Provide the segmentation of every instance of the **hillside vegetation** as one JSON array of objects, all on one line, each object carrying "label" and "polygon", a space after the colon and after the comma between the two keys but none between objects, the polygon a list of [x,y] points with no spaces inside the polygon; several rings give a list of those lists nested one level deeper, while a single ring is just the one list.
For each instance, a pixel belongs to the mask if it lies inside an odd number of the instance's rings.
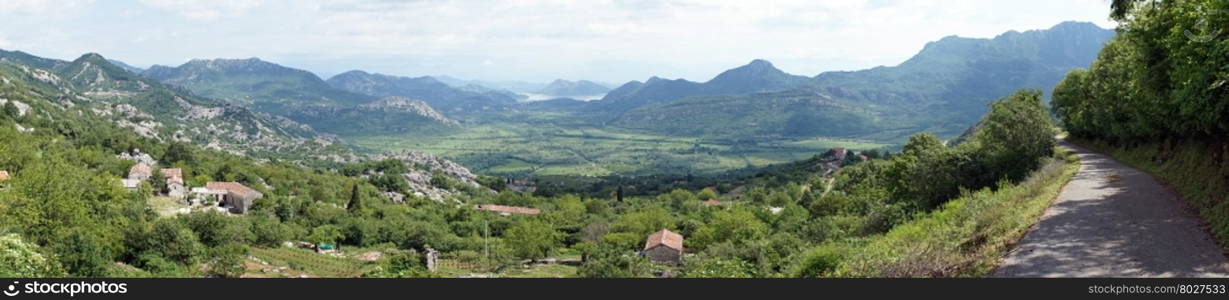
[{"label": "hillside vegetation", "polygon": [[1229,247],[1229,166],[1224,159],[1229,150],[1229,92],[1229,38],[1224,32],[1224,24],[1229,24],[1229,5],[1224,1],[1183,0],[1179,1],[1115,1],[1115,18],[1123,23],[1117,36],[1109,42],[1089,68],[1072,71],[1054,90],[1053,110],[1068,131],[1082,143],[1155,175],[1176,188],[1210,225],[1211,230],[1219,240],[1222,247]]}]

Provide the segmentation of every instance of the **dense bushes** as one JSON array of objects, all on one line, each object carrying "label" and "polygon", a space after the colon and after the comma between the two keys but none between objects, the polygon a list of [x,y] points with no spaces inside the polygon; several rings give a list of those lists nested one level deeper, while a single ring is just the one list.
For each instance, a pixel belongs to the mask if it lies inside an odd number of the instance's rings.
[{"label": "dense bushes", "polygon": [[1229,57],[1229,36],[1222,32],[1229,21],[1229,2],[1213,0],[1140,1],[1122,0],[1119,34],[1107,44],[1089,69],[1072,71],[1054,90],[1053,109],[1070,133],[1079,137],[1107,139],[1117,142],[1129,143],[1167,137],[1223,136],[1229,132]]}]

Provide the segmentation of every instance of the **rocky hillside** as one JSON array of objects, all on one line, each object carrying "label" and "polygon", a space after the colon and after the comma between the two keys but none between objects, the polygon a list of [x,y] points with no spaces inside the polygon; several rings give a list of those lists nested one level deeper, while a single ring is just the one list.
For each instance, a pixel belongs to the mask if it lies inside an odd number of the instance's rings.
[{"label": "rocky hillside", "polygon": [[176,141],[192,142],[210,148],[239,154],[284,157],[301,157],[310,153],[327,153],[349,151],[332,145],[333,141],[317,135],[312,128],[286,119],[255,112],[226,102],[197,96],[140,76],[114,65],[98,54],[86,54],[71,62],[40,58],[19,52],[0,51],[0,64],[5,72],[0,72],[0,82],[17,85],[39,98],[52,100],[61,110],[76,110],[78,114],[88,114],[114,123],[145,137],[167,142]]},{"label": "rocky hillside", "polygon": [[[468,187],[481,190],[473,173],[454,162],[417,152],[401,152],[370,156],[356,154],[333,138],[315,132],[313,128],[282,117],[256,112],[228,102],[199,96],[140,76],[112,64],[100,55],[87,54],[73,61],[45,59],[23,53],[0,50],[0,107],[11,105],[17,111],[14,126],[19,132],[31,135],[64,136],[81,143],[94,137],[82,135],[73,128],[106,128],[130,132],[155,144],[182,142],[237,155],[265,159],[292,159],[302,164],[322,166],[393,158],[404,161],[416,169],[403,175],[412,194],[440,201],[453,200],[461,187],[441,188],[431,183],[436,173]],[[342,116],[351,115],[366,116],[340,120],[358,123],[372,115],[398,114],[394,119],[404,123],[416,117],[425,123],[457,126],[457,121],[446,118],[421,101],[403,98],[388,98],[349,109]],[[97,142],[123,148],[124,141],[107,140]]]},{"label": "rocky hillside", "polygon": [[398,97],[387,97],[381,100],[353,107],[343,107],[328,105],[302,106],[296,109],[283,112],[290,118],[310,122],[311,126],[322,132],[326,132],[344,137],[407,133],[422,134],[446,134],[460,128],[460,123],[443,115],[421,100]]},{"label": "rocky hillside", "polygon": [[379,97],[388,97],[392,96],[419,99],[439,110],[443,114],[452,118],[460,118],[484,112],[506,110],[518,100],[507,93],[477,87],[466,89],[453,87],[428,76],[418,77],[406,77],[375,74],[355,70],[343,73],[330,78],[326,81],[334,87],[352,92]]}]

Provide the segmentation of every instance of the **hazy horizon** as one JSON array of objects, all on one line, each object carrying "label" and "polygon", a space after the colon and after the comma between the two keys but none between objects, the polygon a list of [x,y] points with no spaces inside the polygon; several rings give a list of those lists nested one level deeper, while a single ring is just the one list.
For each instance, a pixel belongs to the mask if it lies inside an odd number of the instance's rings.
[{"label": "hazy horizon", "polygon": [[1116,26],[1106,17],[1107,0],[984,1],[927,2],[874,0],[815,3],[811,1],[775,1],[770,3],[681,1],[513,1],[497,3],[470,1],[227,1],[170,0],[112,1],[71,0],[58,2],[19,0],[0,8],[0,26],[11,29],[0,32],[0,49],[25,51],[35,55],[69,60],[89,51],[142,68],[155,64],[175,66],[193,59],[257,57],[289,67],[308,70],[324,78],[353,69],[399,76],[448,76],[466,80],[549,82],[555,79],[586,80],[614,84],[656,76],[704,82],[726,69],[764,58],[788,73],[810,76],[827,71],[852,70],[900,64],[930,42],[946,36],[989,38],[1010,30],[1023,31],[1048,28],[1063,21],[1092,22],[1107,29]]}]

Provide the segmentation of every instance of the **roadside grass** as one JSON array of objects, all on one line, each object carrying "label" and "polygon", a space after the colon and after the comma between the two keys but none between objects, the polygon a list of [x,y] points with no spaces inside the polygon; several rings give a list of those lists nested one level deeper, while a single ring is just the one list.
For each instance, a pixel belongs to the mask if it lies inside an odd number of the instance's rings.
[{"label": "roadside grass", "polygon": [[1229,249],[1229,167],[1220,142],[1212,140],[1191,139],[1168,141],[1163,140],[1131,145],[1113,145],[1105,141],[1074,139],[1077,144],[1108,155],[1120,162],[1150,174],[1177,191],[1187,204],[1196,210],[1203,221],[1207,223],[1210,231],[1222,248]]},{"label": "roadside grass", "polygon": [[855,240],[823,245],[805,254],[795,273],[803,277],[823,276],[828,277],[981,277],[991,272],[1006,253],[1036,222],[1061,189],[1079,169],[1078,156],[1064,149],[1056,147],[1056,154],[1025,180],[1015,185],[1001,184],[997,190],[985,189],[967,192],[938,209],[895,227],[885,234]]}]

